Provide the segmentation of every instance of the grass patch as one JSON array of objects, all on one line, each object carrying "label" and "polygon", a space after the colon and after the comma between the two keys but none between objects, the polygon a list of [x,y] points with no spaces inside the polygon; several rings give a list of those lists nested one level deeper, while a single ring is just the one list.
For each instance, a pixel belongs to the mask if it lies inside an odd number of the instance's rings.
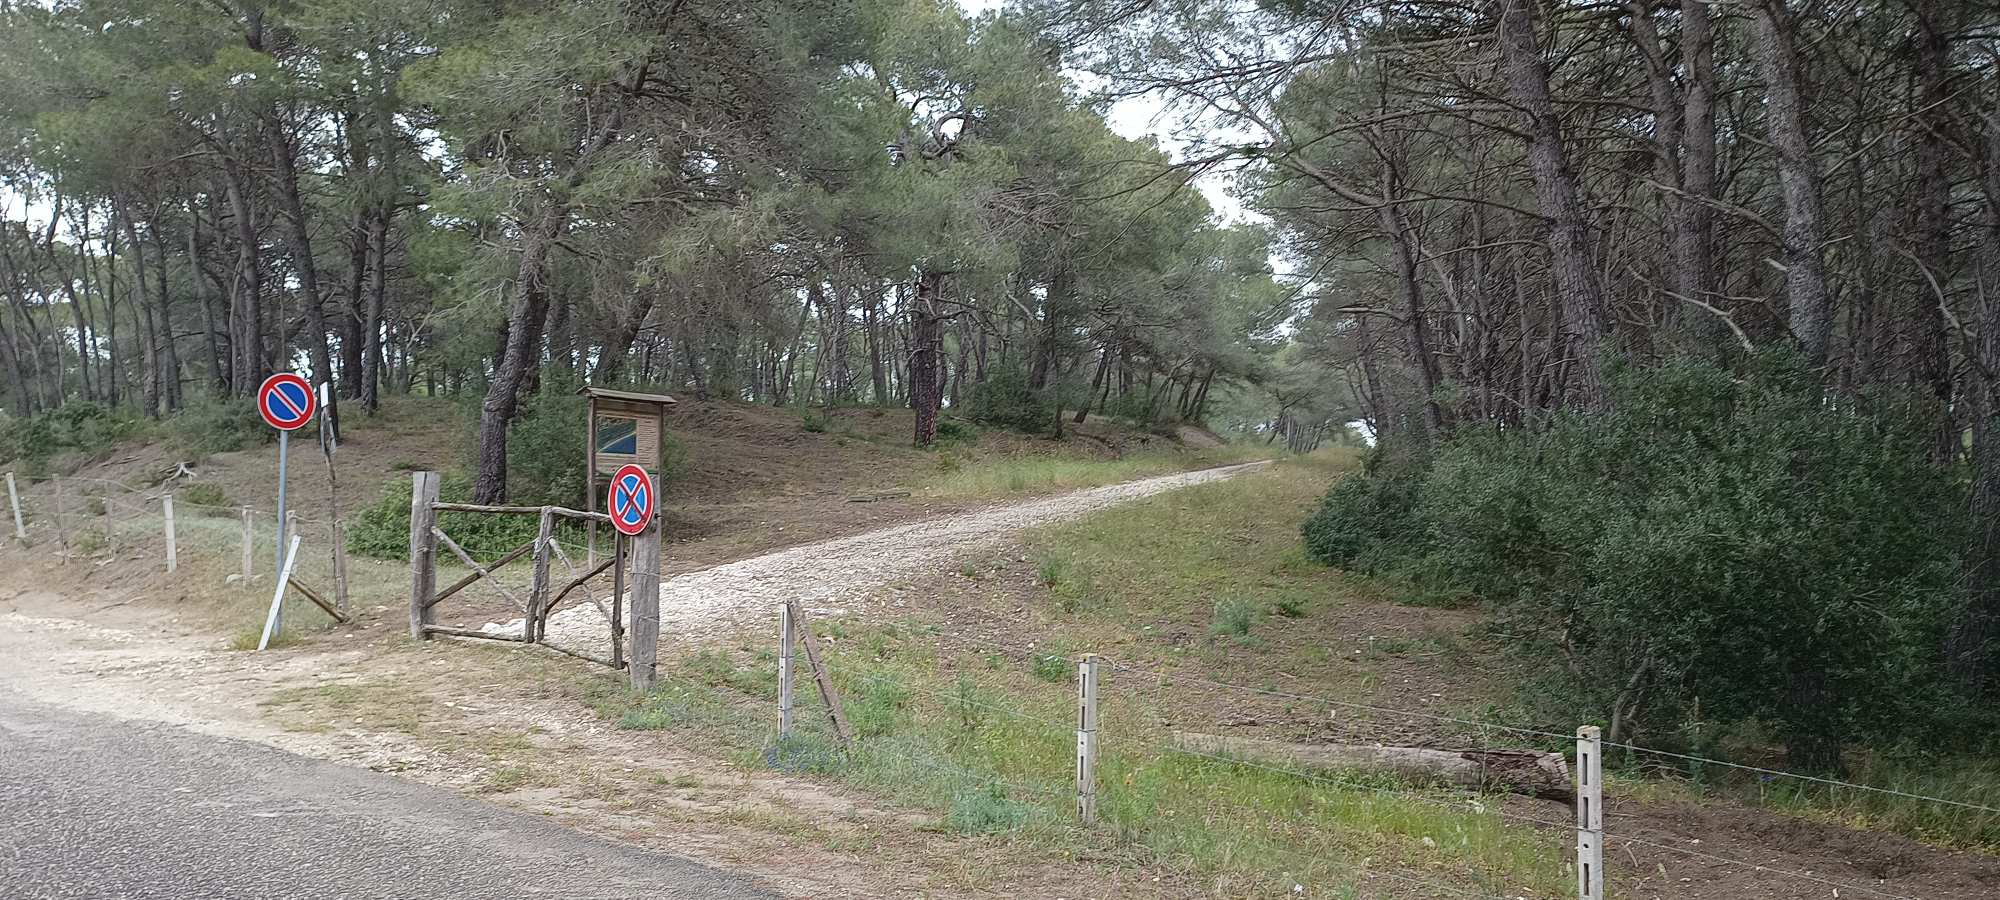
[{"label": "grass patch", "polygon": [[[613,685],[598,691],[599,713],[628,722],[670,721],[679,738],[714,741],[743,765],[839,782],[882,799],[931,812],[934,830],[1001,841],[1011,866],[1033,857],[1068,859],[1078,841],[1073,808],[1074,700],[1068,660],[1053,652],[1020,664],[994,665],[980,655],[954,656],[924,636],[923,629],[833,621],[852,637],[828,649],[829,664],[857,736],[851,750],[836,745],[811,683],[802,677],[793,735],[774,741],[760,682],[743,671],[770,667],[769,660],[727,670],[700,655],[664,671],[661,689],[641,698]],[[1340,896],[1362,884],[1362,868],[1384,868],[1470,889],[1556,895],[1566,884],[1563,836],[1506,826],[1494,810],[1455,794],[1379,780],[1353,790],[1298,775],[1174,752],[1153,696],[1120,688],[1115,673],[1103,691],[1099,827],[1090,839],[1119,845],[1114,857],[1196,873],[1233,897],[1289,892],[1300,883],[1313,895]],[[1393,787],[1422,797],[1384,796],[1376,787]]]}]

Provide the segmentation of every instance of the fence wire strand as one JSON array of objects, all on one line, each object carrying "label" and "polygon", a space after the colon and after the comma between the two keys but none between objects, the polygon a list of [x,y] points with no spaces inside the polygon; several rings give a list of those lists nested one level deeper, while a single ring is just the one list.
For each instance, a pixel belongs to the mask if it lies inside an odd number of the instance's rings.
[{"label": "fence wire strand", "polygon": [[1888,892],[1861,885],[1825,878],[1807,873],[1759,864],[1707,852],[1669,845],[1640,838],[1606,832],[1604,836],[1608,840],[1615,839],[1624,844],[1654,848],[1687,856],[1816,883],[1837,889],[1857,891],[1892,900],[1922,900],[1922,898]]}]

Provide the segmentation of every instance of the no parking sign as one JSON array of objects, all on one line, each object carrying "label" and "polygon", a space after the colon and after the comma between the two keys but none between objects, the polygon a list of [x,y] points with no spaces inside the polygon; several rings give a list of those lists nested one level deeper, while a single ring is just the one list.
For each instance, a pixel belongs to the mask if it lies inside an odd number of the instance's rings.
[{"label": "no parking sign", "polygon": [[635,536],[643,532],[653,517],[654,503],[653,482],[644,469],[635,464],[627,464],[618,469],[611,480],[608,507],[613,525],[619,532],[628,536]]},{"label": "no parking sign", "polygon": [[258,410],[265,421],[280,431],[288,432],[302,427],[310,421],[317,407],[317,401],[310,386],[304,378],[294,373],[285,372],[272,375],[263,382],[258,392]]}]

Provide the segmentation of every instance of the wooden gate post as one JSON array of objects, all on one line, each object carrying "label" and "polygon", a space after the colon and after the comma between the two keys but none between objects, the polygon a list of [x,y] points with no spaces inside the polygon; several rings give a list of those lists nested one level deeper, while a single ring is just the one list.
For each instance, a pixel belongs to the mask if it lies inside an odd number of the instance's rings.
[{"label": "wooden gate post", "polygon": [[169,492],[162,497],[164,528],[166,545],[166,571],[171,574],[177,571],[177,549],[173,497]]},{"label": "wooden gate post", "polygon": [[540,622],[541,612],[549,602],[550,586],[550,563],[555,517],[550,507],[543,507],[541,511],[534,553],[531,586],[528,594],[523,624],[523,639],[532,644],[540,639]]},{"label": "wooden gate post", "polygon": [[[627,663],[631,686],[636,690],[649,691],[655,682],[659,625],[661,546],[660,518],[656,513],[644,531],[631,540],[633,547],[630,610],[630,646]],[[657,481],[653,488],[653,496],[658,497]]]},{"label": "wooden gate post", "polygon": [[10,471],[5,476],[11,505],[14,528],[17,540],[25,542],[27,537],[14,473]]},{"label": "wooden gate post", "polygon": [[1577,867],[1580,900],[1601,900],[1604,896],[1601,739],[1598,726],[1583,726],[1578,729],[1576,810],[1577,814]]},{"label": "wooden gate post", "polygon": [[411,515],[410,552],[412,578],[410,618],[410,634],[413,639],[426,640],[430,637],[426,627],[432,623],[431,600],[435,593],[435,571],[436,541],[434,534],[436,515],[435,505],[439,491],[439,475],[435,472],[413,472]]},{"label": "wooden gate post", "polygon": [[346,535],[343,523],[336,517],[331,526],[333,549],[332,561],[335,581],[335,607],[343,614],[347,613],[349,606],[348,578],[345,552]]}]

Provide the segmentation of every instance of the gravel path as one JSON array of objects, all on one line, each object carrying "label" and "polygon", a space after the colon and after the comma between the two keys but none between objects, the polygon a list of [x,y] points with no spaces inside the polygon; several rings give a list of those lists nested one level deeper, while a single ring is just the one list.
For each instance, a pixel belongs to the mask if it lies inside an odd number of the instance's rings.
[{"label": "gravel path", "polygon": [[[896,579],[944,569],[959,551],[996,543],[1028,528],[1077,517],[1106,507],[1187,486],[1225,479],[1260,469],[1268,463],[1258,462],[1150,478],[916,523],[901,525],[788,549],[671,577],[662,586],[660,611],[662,635],[715,634],[748,623],[775,619],[776,605],[788,598],[802,603],[810,613],[839,614],[848,605]],[[587,602],[558,612],[549,619],[546,640],[556,645],[601,654],[608,651],[608,623],[603,613]],[[485,625],[485,632],[519,634],[522,622]]]}]

